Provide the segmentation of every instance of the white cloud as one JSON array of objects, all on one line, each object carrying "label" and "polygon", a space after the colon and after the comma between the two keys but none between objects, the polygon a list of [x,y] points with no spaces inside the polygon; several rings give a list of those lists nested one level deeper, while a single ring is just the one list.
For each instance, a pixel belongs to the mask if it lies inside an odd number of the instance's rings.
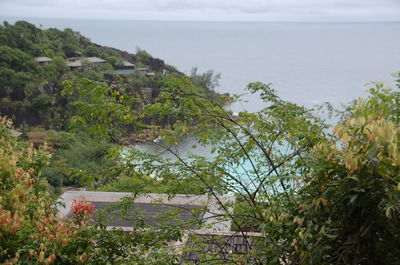
[{"label": "white cloud", "polygon": [[163,19],[236,20],[352,20],[400,20],[400,0],[0,0],[0,15],[5,16],[65,17],[100,18],[116,18]]}]

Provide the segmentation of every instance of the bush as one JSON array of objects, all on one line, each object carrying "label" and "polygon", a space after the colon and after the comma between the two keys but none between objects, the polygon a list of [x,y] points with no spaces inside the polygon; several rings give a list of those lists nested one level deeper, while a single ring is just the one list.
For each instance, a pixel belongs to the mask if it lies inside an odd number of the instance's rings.
[{"label": "bush", "polygon": [[44,111],[51,107],[52,105],[52,97],[48,95],[40,95],[34,98],[33,98],[32,102],[30,105],[30,109],[34,111]]},{"label": "bush", "polygon": [[18,142],[11,135],[11,123],[7,119],[0,117],[0,124],[0,254],[0,262],[4,264],[62,264],[66,265],[85,264],[103,265],[108,264],[141,264],[146,265],[155,264],[178,264],[177,255],[173,255],[165,242],[173,238],[161,232],[149,231],[129,233],[119,230],[107,231],[105,225],[93,226],[90,214],[94,210],[92,206],[86,203],[79,203],[74,205],[74,209],[79,208],[76,218],[61,219],[57,217],[56,204],[49,192],[45,179],[41,177],[41,169],[46,165],[50,154],[41,149],[34,149]]}]

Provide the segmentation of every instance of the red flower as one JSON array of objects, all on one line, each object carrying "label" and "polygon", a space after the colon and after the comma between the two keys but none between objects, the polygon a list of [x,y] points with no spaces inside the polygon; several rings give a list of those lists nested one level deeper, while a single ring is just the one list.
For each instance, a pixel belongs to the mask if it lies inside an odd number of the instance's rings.
[{"label": "red flower", "polygon": [[36,171],[32,168],[31,167],[28,171],[28,173],[32,176],[35,172]]},{"label": "red flower", "polygon": [[88,201],[87,201],[83,198],[79,200],[74,200],[71,210],[75,216],[85,216],[93,214],[95,210],[95,205],[92,203]]}]

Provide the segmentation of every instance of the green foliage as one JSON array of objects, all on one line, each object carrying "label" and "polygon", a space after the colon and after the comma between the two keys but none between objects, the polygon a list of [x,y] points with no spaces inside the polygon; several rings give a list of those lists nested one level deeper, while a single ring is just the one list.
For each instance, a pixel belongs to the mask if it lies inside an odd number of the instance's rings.
[{"label": "green foliage", "polygon": [[0,26],[0,35],[2,36],[0,39],[0,45],[5,45],[19,49],[27,52],[33,55],[40,56],[40,49],[37,44],[38,40],[42,37],[42,33],[40,29],[37,28],[33,25],[27,22],[23,21],[17,21],[14,26],[4,22],[3,26]]},{"label": "green foliage", "polygon": [[51,97],[47,95],[39,95],[33,99],[30,107],[32,110],[39,111],[44,111],[48,109],[52,104],[52,97]]},{"label": "green foliage", "polygon": [[100,51],[97,47],[93,45],[90,45],[86,47],[85,51],[84,51],[86,56],[91,57],[100,57]]},{"label": "green foliage", "polygon": [[[369,95],[366,99],[359,99],[347,110],[349,114],[353,114],[349,117],[356,117],[363,116],[366,118],[369,116],[380,116],[390,120],[398,124],[400,123],[400,90],[394,90],[391,88],[385,87],[384,83],[378,82],[373,82],[367,85],[372,86],[372,87],[368,89]],[[344,116],[348,119],[349,115]],[[398,79],[398,85],[400,82]]]},{"label": "green foliage", "polygon": [[[102,191],[125,192],[132,192],[136,194],[150,193],[171,194],[203,194],[205,191],[201,182],[194,176],[190,174],[187,170],[179,172],[180,166],[178,163],[170,164],[168,169],[162,166],[156,166],[158,163],[162,165],[163,160],[155,155],[148,154],[147,159],[143,159],[141,154],[137,154],[133,149],[124,154],[125,158],[121,160],[119,164],[115,163],[115,170],[119,169],[119,175],[113,181],[106,185],[99,186],[98,190]],[[151,172],[155,175],[146,175],[145,172]],[[139,171],[137,165],[140,165],[141,169]]]},{"label": "green foliage", "polygon": [[64,74],[68,72],[69,71],[68,67],[65,63],[63,58],[59,56],[56,56],[51,59],[53,60],[51,64],[47,64],[42,66],[43,71],[45,76],[45,80],[50,83],[57,85],[59,84],[60,80],[62,80]]},{"label": "green foliage", "polygon": [[[248,89],[254,93],[258,92],[267,106],[257,113],[242,112],[237,116],[226,110],[220,104],[194,92],[189,81],[170,79],[168,89],[162,92],[157,103],[146,108],[146,112],[164,117],[170,113],[179,118],[172,127],[160,128],[163,141],[159,144],[176,159],[162,159],[139,153],[135,153],[135,161],[141,161],[139,169],[146,174],[153,174],[161,180],[173,172],[177,180],[190,176],[197,178],[199,189],[214,196],[223,193],[234,193],[238,199],[234,214],[225,212],[232,221],[233,228],[238,231],[258,231],[267,237],[256,241],[261,245],[247,260],[251,263],[279,264],[283,261],[291,264],[398,264],[399,232],[399,214],[400,208],[399,171],[400,167],[398,107],[399,93],[376,83],[368,98],[355,102],[343,115],[343,122],[335,128],[334,134],[328,133],[328,126],[316,116],[313,110],[282,100],[270,86],[262,83],[250,83]],[[211,147],[208,156],[181,155],[174,146],[178,144],[177,139],[188,134],[200,144]]]},{"label": "green foliage", "polygon": [[41,70],[38,66],[36,62],[27,54],[19,49],[11,48],[7,46],[0,46],[0,85],[2,86],[19,87],[23,86],[32,80],[34,75],[37,75],[41,73]]},{"label": "green foliage", "polygon": [[69,119],[69,127],[73,130],[79,131],[86,130],[88,134],[97,137],[117,141],[121,134],[122,125],[133,123],[138,118],[133,113],[131,106],[131,99],[120,94],[120,91],[113,91],[110,87],[103,83],[82,79],[71,81],[65,81],[62,93],[65,96],[74,97],[70,104],[73,109],[75,109],[77,114]]},{"label": "green foliage", "polygon": [[11,124],[7,119],[1,117],[0,124],[0,221],[0,262],[7,264],[103,264],[141,264],[145,265],[178,264],[178,256],[170,252],[167,241],[179,239],[181,235],[180,230],[166,227],[161,230],[144,230],[142,226],[137,226],[138,230],[129,233],[116,229],[108,232],[104,223],[98,223],[94,225],[90,217],[84,218],[73,218],[61,219],[57,217],[56,204],[49,192],[45,181],[41,176],[41,170],[47,163],[49,156],[47,152],[28,147],[18,142],[10,134]]},{"label": "green foliage", "polygon": [[151,56],[148,52],[139,48],[137,48],[136,55],[136,59],[139,64],[144,65],[148,65],[150,60]]},{"label": "green foliage", "polygon": [[50,184],[55,187],[70,186],[85,186],[96,187],[113,181],[118,177],[120,173],[118,157],[119,155],[119,147],[108,143],[92,139],[85,135],[63,132],[48,131],[37,129],[26,132],[27,140],[35,146],[47,146],[52,152],[52,157],[48,165],[42,169],[42,176],[46,178]]},{"label": "green foliage", "polygon": [[[166,75],[158,74],[154,77],[149,77],[137,71],[130,75],[118,75],[104,74],[104,72],[111,71],[117,66],[121,66],[128,54],[119,50],[94,44],[77,32],[70,29],[59,30],[53,28],[42,30],[27,22],[19,21],[13,25],[6,23],[0,27],[0,96],[3,103],[0,107],[0,112],[13,118],[17,126],[24,124],[56,129],[76,129],[89,127],[88,131],[91,135],[102,136],[113,141],[118,141],[128,128],[132,131],[138,130],[145,125],[135,123],[132,119],[140,113],[143,106],[154,103],[163,88],[168,85],[168,79],[172,76],[180,78],[181,74],[174,73]],[[65,57],[83,56],[99,56],[107,62],[96,67],[91,66],[81,70],[71,70],[65,63]],[[164,66],[169,69],[162,61],[151,57],[148,53],[139,49],[137,55],[128,55],[131,61],[136,60],[139,65],[160,70]],[[78,78],[101,82],[105,82],[100,86],[109,87],[103,91],[103,96],[96,95],[92,97],[78,95],[90,90],[82,87],[87,85],[93,88],[93,84],[85,84],[84,80],[77,82]],[[38,63],[33,59],[37,56],[48,56],[53,60],[48,63]],[[154,123],[155,117],[142,117],[142,123]],[[76,87],[65,94],[64,81],[69,80],[65,83]],[[108,107],[99,113],[103,109],[100,105],[102,99],[106,100]],[[171,116],[168,123],[173,123],[176,118]],[[85,112],[98,116],[83,116]],[[101,124],[95,124],[96,119],[102,119]],[[205,91],[201,86],[197,86],[196,90]]]},{"label": "green foliage", "polygon": [[399,151],[400,135],[397,106],[398,92],[383,88],[382,84],[377,84],[376,88],[370,90],[370,96],[364,100],[359,100],[353,105],[347,119],[343,123],[336,126],[334,130],[336,135],[335,141],[322,143],[315,148],[311,166],[312,172],[305,180],[306,186],[302,189],[300,199],[302,203],[296,219],[298,236],[293,243],[306,264],[326,264],[330,263],[341,264],[396,264],[400,263],[399,254],[400,193],[399,184],[400,155]]},{"label": "green foliage", "polygon": [[[100,72],[121,64],[121,56],[115,51],[93,45],[90,41],[71,29],[41,31],[25,21],[12,25],[5,23],[0,29],[0,79],[2,108],[12,114],[21,111],[39,113],[43,123],[50,124],[55,116],[59,127],[67,128],[70,132],[48,133],[40,130],[26,133],[33,146],[46,146],[54,153],[49,163],[48,153],[20,144],[10,136],[8,122],[2,119],[0,131],[1,212],[8,224],[1,223],[0,251],[6,256],[0,261],[27,262],[30,253],[37,253],[29,259],[40,262],[47,258],[67,264],[123,264],[127,260],[136,264],[177,264],[177,256],[168,252],[166,241],[180,238],[182,232],[166,225],[153,230],[136,219],[137,230],[130,234],[106,230],[106,222],[97,225],[64,223],[72,233],[65,231],[66,241],[51,242],[34,226],[36,217],[57,227],[62,222],[55,218],[53,205],[43,177],[55,186],[70,185],[85,185],[97,190],[141,193],[156,192],[170,194],[208,194],[215,198],[222,194],[233,194],[238,198],[235,205],[219,205],[232,222],[232,228],[240,233],[248,231],[261,233],[250,254],[235,260],[238,264],[390,264],[400,264],[400,148],[400,92],[373,82],[367,98],[357,100],[343,112],[339,123],[331,134],[327,123],[316,115],[316,111],[281,99],[271,85],[258,82],[250,83],[247,88],[252,93],[259,93],[266,106],[257,113],[242,112],[237,115],[224,108],[226,100],[212,91],[218,84],[219,76],[210,71],[200,75],[194,67],[191,78],[177,74],[159,75],[151,79],[137,72],[127,77],[114,76],[112,87],[102,81],[105,77]],[[119,141],[128,131],[137,132],[143,128],[157,133],[159,137],[153,143],[172,155],[173,159],[137,150],[125,150],[109,143]],[[54,93],[55,86],[60,86],[68,71],[62,57],[75,55],[76,51],[106,59],[110,64],[73,74],[80,77],[67,80]],[[182,154],[177,147],[183,141],[190,141],[208,150],[206,155]],[[148,65],[153,59],[146,51],[138,50],[136,57],[138,65]],[[32,59],[38,55],[53,56],[53,63],[41,66]],[[33,195],[25,202],[26,194]]]},{"label": "green foliage", "polygon": [[[65,125],[63,121],[65,114],[65,99],[61,97],[62,81],[73,76],[80,76],[103,82],[104,77],[101,71],[113,69],[111,64],[106,64],[96,69],[80,72],[79,71],[71,72],[69,68],[64,61],[66,57],[77,56],[87,49],[90,54],[98,52],[100,56],[112,63],[117,63],[121,61],[119,53],[109,48],[98,48],[90,43],[88,39],[70,29],[61,30],[55,29],[42,30],[25,21],[17,21],[14,26],[7,23],[0,27],[0,97],[10,99],[7,105],[0,106],[0,111],[10,116],[14,115],[16,124],[27,123],[31,125],[41,125],[45,127],[61,128]],[[34,109],[30,108],[33,102],[45,96],[51,97],[52,106],[43,111],[35,105]],[[33,58],[38,56],[48,56],[53,60],[49,63],[39,64]]]},{"label": "green foliage", "polygon": [[214,99],[218,96],[216,94],[214,90],[214,89],[219,86],[219,79],[221,78],[221,74],[220,73],[216,74],[215,75],[213,70],[210,70],[202,74],[197,73],[198,69],[199,68],[195,67],[191,69],[191,74],[190,76],[192,80],[195,85],[200,87],[205,90],[208,97]]}]

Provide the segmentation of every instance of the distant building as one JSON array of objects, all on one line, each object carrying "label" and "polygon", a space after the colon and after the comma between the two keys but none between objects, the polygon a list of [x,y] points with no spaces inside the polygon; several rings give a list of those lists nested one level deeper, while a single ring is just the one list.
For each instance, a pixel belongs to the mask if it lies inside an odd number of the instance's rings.
[{"label": "distant building", "polygon": [[147,71],[146,76],[150,77],[154,77],[156,75],[155,72],[148,72]]},{"label": "distant building", "polygon": [[82,69],[82,62],[81,64],[80,60],[76,60],[78,61],[66,61],[67,67],[68,65],[71,69],[75,70]]},{"label": "distant building", "polygon": [[52,59],[48,57],[35,57],[34,60],[40,64],[45,65],[43,64],[48,64],[53,61],[52,60]]},{"label": "distant building", "polygon": [[149,68],[145,67],[139,67],[141,68],[137,68],[136,70],[143,74],[146,74],[149,70]]},{"label": "distant building", "polygon": [[85,65],[94,66],[98,66],[103,64],[107,62],[106,61],[100,58],[96,57],[85,57],[83,58],[82,58],[75,60],[72,58],[67,59],[66,62],[67,66],[68,66],[72,69],[80,69],[84,68]]},{"label": "distant building", "polygon": [[[263,238],[262,234],[258,233],[231,231],[231,220],[227,215],[226,210],[230,211],[228,215],[233,214],[233,207],[227,205],[233,205],[236,200],[234,196],[218,196],[218,199],[208,195],[189,195],[179,194],[172,197],[166,194],[143,194],[136,197],[132,193],[120,192],[100,192],[78,191],[67,191],[59,198],[61,203],[58,207],[60,218],[68,217],[74,201],[82,199],[93,203],[97,210],[103,210],[121,201],[130,197],[132,198],[132,204],[125,214],[126,218],[122,218],[117,215],[119,210],[114,209],[106,219],[110,221],[107,228],[108,229],[118,228],[128,233],[134,231],[134,222],[128,220],[134,220],[135,216],[139,217],[143,221],[145,225],[152,226],[160,224],[162,220],[163,213],[173,212],[179,222],[184,224],[185,233],[181,241],[174,241],[168,243],[172,250],[181,255],[183,261],[187,264],[199,264],[206,256],[210,260],[218,261],[222,264],[244,255],[249,254],[252,248],[258,245],[257,240]],[[177,225],[175,221],[171,220],[169,225]],[[221,202],[225,207],[220,206]]]},{"label": "distant building", "polygon": [[[231,196],[219,196],[218,201],[211,196],[203,195],[176,195],[172,198],[165,194],[153,194],[149,193],[138,196],[134,199],[131,211],[127,214],[133,217],[138,214],[139,209],[141,215],[145,216],[145,223],[151,225],[157,222],[156,215],[165,211],[175,210],[179,212],[180,218],[189,221],[196,221],[191,229],[199,230],[199,232],[203,232],[207,231],[212,232],[230,231],[231,227],[231,220],[225,217],[225,212],[218,203],[230,204],[235,201],[235,197]],[[135,194],[123,192],[101,192],[79,191],[67,191],[61,195],[60,200],[63,204],[58,207],[60,217],[67,217],[70,213],[71,208],[74,200],[78,200],[83,198],[87,201],[92,202],[96,207],[96,209],[103,209],[119,202],[125,198],[131,197]],[[125,231],[132,231],[132,223],[116,218],[110,222],[109,226],[121,228]],[[196,214],[193,213],[197,210]]]},{"label": "distant building", "polygon": [[123,61],[122,64],[115,67],[116,70],[134,70],[136,66],[135,64],[131,63],[128,61]]},{"label": "distant building", "polygon": [[82,56],[82,52],[78,51],[74,51],[73,54],[76,56]]},{"label": "distant building", "polygon": [[100,58],[96,57],[86,57],[80,60],[83,62],[87,62],[92,66],[98,66],[102,64],[106,63],[106,61]]}]

